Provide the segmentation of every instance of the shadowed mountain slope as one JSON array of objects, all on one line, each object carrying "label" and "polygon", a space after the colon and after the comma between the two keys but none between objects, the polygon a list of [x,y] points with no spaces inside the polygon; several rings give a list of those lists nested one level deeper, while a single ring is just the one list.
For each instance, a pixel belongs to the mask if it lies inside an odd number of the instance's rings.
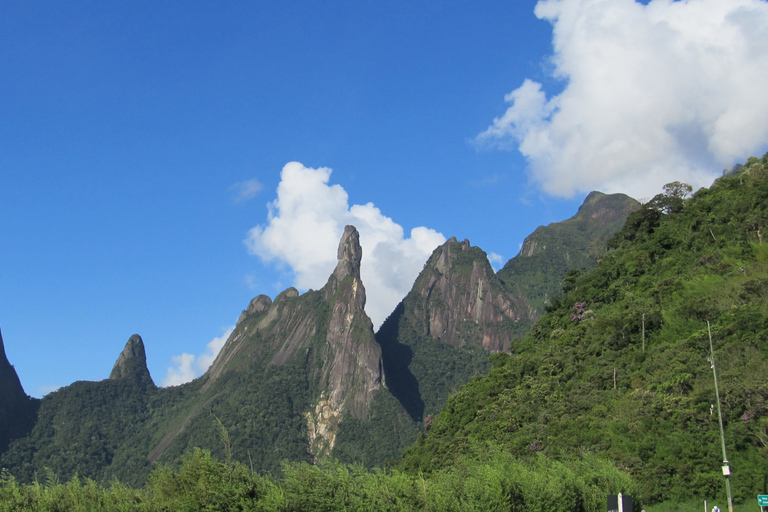
[{"label": "shadowed mountain slope", "polygon": [[526,301],[511,295],[495,275],[484,251],[470,245],[468,241],[459,242],[453,237],[434,251],[406,297],[382,325],[377,334],[377,340],[382,346],[385,373],[390,391],[399,399],[414,420],[421,421],[425,415],[436,413],[443,405],[449,394],[456,391],[474,375],[488,371],[488,353],[510,350],[513,339],[524,334],[518,328],[521,319],[528,325]]},{"label": "shadowed mountain slope", "polygon": [[11,440],[25,434],[31,427],[38,402],[26,395],[14,367],[10,363],[7,358],[1,332],[0,335],[0,454],[4,451]]}]

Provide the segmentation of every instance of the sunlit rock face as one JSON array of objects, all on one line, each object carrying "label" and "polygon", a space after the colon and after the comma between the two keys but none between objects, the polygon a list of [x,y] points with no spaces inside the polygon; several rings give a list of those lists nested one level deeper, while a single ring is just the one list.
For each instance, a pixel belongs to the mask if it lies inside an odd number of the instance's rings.
[{"label": "sunlit rock face", "polygon": [[254,298],[238,320],[236,327],[206,375],[202,390],[207,391],[227,371],[247,371],[249,361],[268,359],[270,365],[280,366],[305,358],[308,373],[305,377],[312,391],[308,408],[303,414],[306,419],[310,452],[316,457],[328,454],[333,449],[339,424],[346,414],[361,420],[369,416],[371,404],[376,393],[384,384],[380,347],[375,340],[372,323],[365,312],[366,294],[360,275],[362,252],[356,227],[347,226],[338,246],[337,265],[323,289],[300,295],[295,288],[288,288],[272,302],[266,295]]},{"label": "sunlit rock face", "polygon": [[528,312],[525,301],[516,298],[506,291],[494,273],[484,252],[467,241],[458,242],[456,238],[452,238],[433,252],[409,295],[409,299],[414,303],[413,314],[417,327],[422,334],[454,346],[476,345],[492,352],[509,351],[513,337],[505,324],[527,318]]},{"label": "sunlit rock face", "polygon": [[147,379],[151,380],[147,364],[146,354],[144,344],[142,339],[137,333],[130,337],[112,369],[109,378],[111,380],[118,380],[131,378],[139,380],[142,379]]}]

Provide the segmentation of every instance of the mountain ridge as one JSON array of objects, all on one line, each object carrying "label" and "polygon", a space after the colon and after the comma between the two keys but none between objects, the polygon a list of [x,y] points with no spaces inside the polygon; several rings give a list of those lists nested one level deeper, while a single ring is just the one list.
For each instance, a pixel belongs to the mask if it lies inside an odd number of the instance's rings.
[{"label": "mountain ridge", "polygon": [[[316,462],[330,456],[372,467],[394,458],[415,439],[426,416],[438,412],[447,398],[473,376],[487,372],[489,353],[512,350],[512,343],[531,325],[530,308],[524,295],[511,293],[493,272],[484,251],[454,237],[436,249],[406,298],[376,333],[364,309],[367,295],[359,274],[362,253],[356,228],[347,225],[338,245],[336,266],[323,288],[302,293],[290,287],[273,299],[258,294],[239,315],[236,326],[205,375],[189,383],[170,388],[156,388],[148,372],[143,341],[137,334],[130,337],[106,381],[75,383],[43,398],[35,427],[0,456],[0,464],[14,469],[26,481],[47,466],[66,477],[74,472],[105,481],[115,477],[132,485],[141,485],[154,463],[173,463],[196,446],[252,464],[255,471],[278,471],[282,460]],[[229,443],[226,448],[219,443],[221,427],[227,428]],[[69,420],[77,416],[85,428],[74,430]],[[84,449],[86,436],[94,440]]]},{"label": "mountain ridge", "polygon": [[[638,481],[638,492],[649,502],[724,499],[721,455],[712,367],[716,360],[735,503],[743,502],[765,483],[765,458],[768,453],[768,389],[763,378],[768,356],[768,249],[762,234],[768,218],[768,154],[761,160],[751,157],[739,173],[717,179],[710,189],[701,189],[688,199],[671,188],[632,213],[621,230],[610,239],[603,262],[590,272],[572,271],[565,279],[562,296],[554,299],[512,356],[501,353],[492,356],[493,367],[487,375],[474,380],[456,394],[404,457],[404,469],[427,472],[449,464],[458,456],[498,449],[524,459],[538,454],[567,461],[590,453],[609,460]],[[710,354],[710,334],[716,351]]]}]

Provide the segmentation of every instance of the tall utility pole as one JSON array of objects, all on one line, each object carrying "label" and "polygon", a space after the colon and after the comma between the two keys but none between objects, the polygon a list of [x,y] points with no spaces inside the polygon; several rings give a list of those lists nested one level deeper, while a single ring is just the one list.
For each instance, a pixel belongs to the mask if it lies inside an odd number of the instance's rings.
[{"label": "tall utility pole", "polygon": [[713,370],[718,414],[719,425],[723,458],[723,464],[722,468],[725,479],[726,488],[729,512],[733,512],[733,506],[730,485],[730,468],[727,458],[723,424],[720,403],[716,369],[710,323],[707,319],[708,332],[709,336],[711,356],[710,355],[711,366]]}]

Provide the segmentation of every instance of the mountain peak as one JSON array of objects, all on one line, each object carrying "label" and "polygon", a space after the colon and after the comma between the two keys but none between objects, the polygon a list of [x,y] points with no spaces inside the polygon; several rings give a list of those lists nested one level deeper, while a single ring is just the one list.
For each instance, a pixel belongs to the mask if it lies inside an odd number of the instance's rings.
[{"label": "mountain peak", "polygon": [[639,203],[631,197],[621,193],[611,194],[606,194],[596,191],[592,191],[585,199],[573,219],[579,219],[600,225],[619,222],[623,224],[623,222],[630,213],[639,207]]},{"label": "mountain peak", "polygon": [[147,366],[145,349],[142,338],[138,334],[134,334],[129,339],[113,367],[109,377],[110,380],[117,380],[132,377],[136,377],[140,378],[144,376],[149,377],[149,372]]},{"label": "mountain peak", "polygon": [[421,326],[417,329],[424,335],[454,346],[481,346],[486,350],[493,352],[509,350],[511,342],[510,329],[500,329],[499,325],[516,322],[525,313],[524,308],[517,304],[512,296],[508,294],[496,277],[484,251],[478,247],[473,247],[467,238],[460,242],[454,237],[435,249],[415,283],[409,295],[412,301],[420,304],[417,315]]},{"label": "mountain peak", "polygon": [[362,250],[359,240],[359,234],[356,228],[351,225],[347,225],[341,238],[338,248],[337,255],[338,262],[332,276],[339,282],[348,275],[356,279],[360,279],[360,266],[362,258]]}]

